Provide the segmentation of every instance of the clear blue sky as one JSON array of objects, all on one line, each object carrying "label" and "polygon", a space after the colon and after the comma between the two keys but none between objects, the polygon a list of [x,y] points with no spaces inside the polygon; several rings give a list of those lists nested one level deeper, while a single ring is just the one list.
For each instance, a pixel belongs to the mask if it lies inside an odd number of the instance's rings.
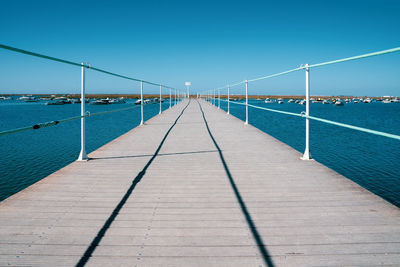
[{"label": "clear blue sky", "polygon": [[[94,66],[138,78],[183,88],[185,81],[192,81],[192,92],[219,87],[229,83],[271,74],[293,68],[305,63],[316,63],[400,46],[400,0],[328,1],[160,1],[2,1],[0,12],[0,43],[78,62],[87,61]],[[311,75],[312,94],[328,95],[332,94],[353,95],[400,95],[400,53],[312,70]],[[0,93],[79,93],[79,68],[2,50],[0,54]],[[304,90],[304,73],[300,72],[251,84],[249,89],[251,94],[302,94]],[[138,93],[138,84],[92,72],[87,73],[87,89],[89,93]],[[155,92],[157,88],[146,86],[145,92]],[[234,92],[243,92],[243,87],[237,87]]]}]

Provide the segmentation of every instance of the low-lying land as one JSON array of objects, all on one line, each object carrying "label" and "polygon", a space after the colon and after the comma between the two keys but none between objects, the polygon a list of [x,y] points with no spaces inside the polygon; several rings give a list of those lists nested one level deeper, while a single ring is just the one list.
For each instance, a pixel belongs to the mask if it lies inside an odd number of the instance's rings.
[{"label": "low-lying land", "polygon": [[[139,99],[141,94],[86,94],[86,98],[116,98]],[[280,98],[285,99],[303,99],[306,97],[303,95],[249,95],[248,98],[251,99],[264,99],[268,98],[272,99],[276,99]],[[312,95],[311,98],[319,99],[317,98],[325,99],[338,98],[342,99],[353,98],[364,98],[379,99],[383,97],[359,96],[326,96]],[[32,96],[41,97],[55,97],[66,96],[69,98],[80,98],[80,94],[31,94]],[[160,94],[144,94],[143,97],[146,98],[158,98]],[[230,95],[230,99],[244,99],[246,95]],[[27,94],[1,94],[4,96],[23,96]],[[169,98],[169,94],[162,94],[162,98]],[[225,95],[221,95],[220,97],[225,99],[229,96]],[[190,98],[196,98],[198,95],[191,95]],[[174,97],[174,94],[171,95]]]}]

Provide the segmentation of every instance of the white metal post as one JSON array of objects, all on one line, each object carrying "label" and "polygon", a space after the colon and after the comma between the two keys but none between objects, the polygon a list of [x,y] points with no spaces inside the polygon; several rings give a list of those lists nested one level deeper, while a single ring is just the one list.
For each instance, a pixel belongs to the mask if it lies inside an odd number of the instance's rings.
[{"label": "white metal post", "polygon": [[141,98],[141,120],[140,125],[143,125],[144,124],[143,113],[143,104],[144,106],[143,99],[143,81],[140,82]]},{"label": "white metal post", "polygon": [[80,154],[78,158],[78,161],[86,161],[89,159],[86,152],[85,141],[85,92],[85,70],[84,63],[81,63],[81,112],[81,149]]},{"label": "white metal post", "polygon": [[176,105],[177,99],[177,91],[175,89],[175,96],[174,105]]},{"label": "white metal post", "polygon": [[245,83],[246,93],[246,119],[245,124],[248,124],[248,82],[247,79]]},{"label": "white metal post", "polygon": [[[305,65],[306,75],[306,116],[309,116],[310,92],[310,86],[309,71],[308,64]],[[306,134],[305,147],[305,151],[301,159],[305,160],[309,160],[312,159],[311,156],[309,149],[309,120],[310,119],[306,118]]]},{"label": "white metal post", "polygon": [[218,89],[218,109],[220,109],[220,89]]},{"label": "white metal post", "polygon": [[163,113],[162,112],[162,100],[161,102],[162,98],[161,100],[162,96],[162,85],[160,85],[160,96],[159,100],[160,104],[160,109],[159,114]]},{"label": "white metal post", "polygon": [[171,87],[169,90],[169,107],[170,109],[172,104],[171,93]]},{"label": "white metal post", "polygon": [[228,84],[228,107],[227,114],[230,114],[230,87]]},{"label": "white metal post", "polygon": [[213,91],[213,104],[214,106],[216,102],[215,99],[216,93],[215,92],[215,88]]}]

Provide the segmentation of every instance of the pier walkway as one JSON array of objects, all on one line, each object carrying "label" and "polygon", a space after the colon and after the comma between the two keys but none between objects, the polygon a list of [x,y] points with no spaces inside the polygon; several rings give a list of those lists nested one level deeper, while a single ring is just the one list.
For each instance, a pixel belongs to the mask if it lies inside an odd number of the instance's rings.
[{"label": "pier walkway", "polygon": [[111,142],[90,154],[91,160],[87,162],[75,162],[0,203],[0,266],[248,266],[400,266],[400,212],[398,208],[317,162],[300,160],[301,154],[279,141],[202,100],[184,101]]}]

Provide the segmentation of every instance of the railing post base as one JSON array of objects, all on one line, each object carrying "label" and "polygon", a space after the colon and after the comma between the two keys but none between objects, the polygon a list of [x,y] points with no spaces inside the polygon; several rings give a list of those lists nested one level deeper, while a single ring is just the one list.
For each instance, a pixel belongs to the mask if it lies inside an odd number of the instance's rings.
[{"label": "railing post base", "polygon": [[78,161],[87,161],[91,159],[87,156],[86,151],[81,151],[79,156],[77,160]]},{"label": "railing post base", "polygon": [[313,160],[309,151],[305,151],[303,155],[300,159],[303,160]]}]

